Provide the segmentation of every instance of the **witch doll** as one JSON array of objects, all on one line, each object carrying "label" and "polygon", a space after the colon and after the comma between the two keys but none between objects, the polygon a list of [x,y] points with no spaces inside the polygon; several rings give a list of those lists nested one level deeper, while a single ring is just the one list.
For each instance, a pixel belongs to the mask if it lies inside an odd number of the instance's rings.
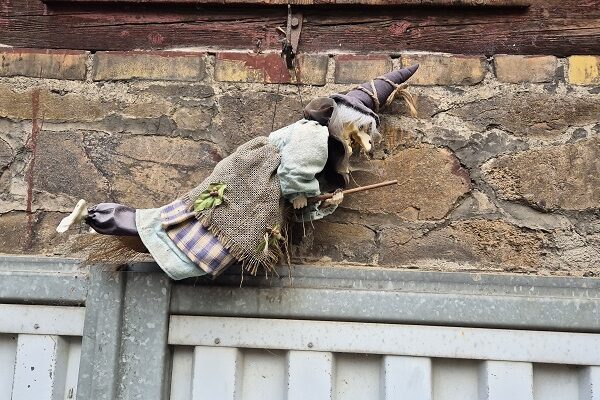
[{"label": "witch doll", "polygon": [[[257,137],[238,147],[236,151],[219,162],[209,176],[195,188],[165,206],[148,209],[137,209],[116,203],[101,203],[89,208],[84,200],[79,201],[70,215],[62,220],[56,230],[60,233],[83,221],[97,233],[139,240],[168,276],[176,280],[208,274],[215,277],[234,263],[241,263],[246,270],[255,274],[260,267],[269,272],[287,253],[286,227],[292,207],[297,218],[304,220],[316,220],[332,213],[343,200],[341,191],[349,182],[349,157],[354,152],[370,153],[373,147],[380,140],[378,111],[400,94],[414,113],[413,101],[402,84],[416,72],[418,64],[386,74],[359,86],[347,93],[318,98],[310,102],[304,109],[304,118],[265,136]],[[335,190],[331,198],[321,202],[310,201],[327,190]]]}]

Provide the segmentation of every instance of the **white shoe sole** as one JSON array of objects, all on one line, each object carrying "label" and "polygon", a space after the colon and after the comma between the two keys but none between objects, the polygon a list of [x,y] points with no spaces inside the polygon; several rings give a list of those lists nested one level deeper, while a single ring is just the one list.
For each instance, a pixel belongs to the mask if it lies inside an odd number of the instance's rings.
[{"label": "white shoe sole", "polygon": [[87,204],[85,200],[81,199],[77,204],[71,213],[71,214],[61,220],[61,221],[56,229],[57,233],[63,233],[67,231],[72,225],[81,222],[87,215]]}]

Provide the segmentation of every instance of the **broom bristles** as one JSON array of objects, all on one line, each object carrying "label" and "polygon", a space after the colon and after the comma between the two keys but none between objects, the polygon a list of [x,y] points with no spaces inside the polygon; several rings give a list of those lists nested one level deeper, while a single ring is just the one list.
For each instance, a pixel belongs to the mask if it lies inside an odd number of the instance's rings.
[{"label": "broom bristles", "polygon": [[139,238],[134,236],[119,236],[96,234],[88,234],[78,237],[73,246],[72,251],[85,254],[84,265],[98,264],[117,265],[135,262],[152,262],[153,259]]}]

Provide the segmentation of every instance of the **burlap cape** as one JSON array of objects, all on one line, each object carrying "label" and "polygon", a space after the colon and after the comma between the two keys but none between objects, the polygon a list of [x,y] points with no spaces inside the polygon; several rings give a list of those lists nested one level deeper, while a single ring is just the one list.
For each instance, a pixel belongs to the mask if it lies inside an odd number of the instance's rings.
[{"label": "burlap cape", "polygon": [[225,202],[219,206],[196,213],[196,217],[211,233],[215,235],[237,260],[248,270],[254,272],[261,266],[270,271],[278,260],[282,251],[275,248],[260,249],[260,245],[270,228],[278,227],[284,232],[287,224],[286,209],[277,174],[277,169],[280,163],[281,156],[277,148],[269,142],[268,137],[257,137],[242,145],[232,154],[219,162],[211,174],[202,183],[181,198],[191,209],[195,200],[213,183],[223,183],[227,185],[225,192]]}]

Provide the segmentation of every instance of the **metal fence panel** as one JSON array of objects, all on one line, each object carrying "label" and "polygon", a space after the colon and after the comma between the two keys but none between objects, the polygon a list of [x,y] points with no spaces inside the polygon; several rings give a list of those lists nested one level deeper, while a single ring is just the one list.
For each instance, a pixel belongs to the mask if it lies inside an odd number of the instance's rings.
[{"label": "metal fence panel", "polygon": [[283,269],[279,277],[246,277],[241,288],[239,271],[231,270],[215,282],[203,278],[173,283],[152,264],[132,264],[127,271],[116,272],[97,267],[85,271],[73,260],[25,257],[0,257],[0,399],[29,399],[33,388],[37,399],[79,400],[165,400],[232,399],[241,400],[352,399],[470,400],[491,399],[558,400],[600,400],[600,280],[456,273],[452,274],[386,270],[296,267],[289,278]]}]

